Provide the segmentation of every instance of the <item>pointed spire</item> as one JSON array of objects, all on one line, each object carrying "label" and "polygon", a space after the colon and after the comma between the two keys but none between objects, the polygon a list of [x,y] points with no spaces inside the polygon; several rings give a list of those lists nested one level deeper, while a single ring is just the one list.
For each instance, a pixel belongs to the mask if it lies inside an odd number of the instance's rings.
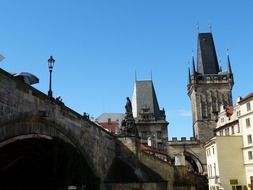
[{"label": "pointed spire", "polygon": [[212,32],[212,24],[210,22],[208,26],[209,28],[211,34]]},{"label": "pointed spire", "polygon": [[192,53],[192,74],[195,75],[196,73],[195,64],[193,52]]},{"label": "pointed spire", "polygon": [[192,83],[191,82],[191,77],[190,68],[188,66],[188,84]]},{"label": "pointed spire", "polygon": [[199,22],[197,22],[196,27],[198,34],[199,32]]},{"label": "pointed spire", "polygon": [[208,32],[210,33],[199,33],[198,38],[198,48],[197,52],[198,57],[197,62],[197,72],[203,74],[218,74],[219,70],[219,67],[216,52],[213,38],[212,33]]},{"label": "pointed spire", "polygon": [[231,63],[230,62],[229,53],[229,49],[227,49],[227,58],[228,72],[230,74],[232,74]]}]

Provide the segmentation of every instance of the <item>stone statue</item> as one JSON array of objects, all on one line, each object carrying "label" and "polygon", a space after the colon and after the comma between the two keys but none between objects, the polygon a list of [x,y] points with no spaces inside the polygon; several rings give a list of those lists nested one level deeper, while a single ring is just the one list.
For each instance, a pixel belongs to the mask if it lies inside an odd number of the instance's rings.
[{"label": "stone statue", "polygon": [[128,98],[130,97],[125,98],[127,99],[127,102],[125,106],[126,114],[127,116],[131,116],[132,114],[132,104],[130,99]]},{"label": "stone statue", "polygon": [[124,114],[126,114],[124,119],[121,124],[123,132],[122,130],[122,133],[127,136],[131,135],[129,136],[137,135],[137,130],[135,125],[135,121],[133,117],[132,109],[132,105],[130,100],[128,96],[126,99],[127,101],[125,107],[126,113]]}]

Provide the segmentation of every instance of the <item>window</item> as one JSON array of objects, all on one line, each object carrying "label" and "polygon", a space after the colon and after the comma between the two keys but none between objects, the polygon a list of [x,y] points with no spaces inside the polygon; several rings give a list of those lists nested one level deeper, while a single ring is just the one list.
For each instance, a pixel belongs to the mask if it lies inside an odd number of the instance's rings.
[{"label": "window", "polygon": [[232,134],[236,133],[234,131],[234,126],[232,126],[231,129],[231,134]]},{"label": "window", "polygon": [[214,176],[216,176],[216,164],[214,162]]},{"label": "window", "polygon": [[225,122],[224,121],[224,118],[221,118],[221,123]]},{"label": "window", "polygon": [[208,169],[207,167],[208,172],[208,176],[211,177],[212,175],[212,165],[208,165]]},{"label": "window", "polygon": [[247,109],[247,111],[250,111],[251,109],[251,105],[249,101],[246,105]]},{"label": "window", "polygon": [[163,144],[161,143],[157,143],[157,147],[159,150],[163,150],[164,148],[163,149]]},{"label": "window", "polygon": [[250,118],[246,118],[246,127],[250,127],[251,123],[250,125]]},{"label": "window", "polygon": [[251,135],[247,135],[248,144],[251,144],[252,142],[252,136]]},{"label": "window", "polygon": [[248,159],[251,160],[253,159],[253,156],[252,151],[248,151]]},{"label": "window", "polygon": [[209,165],[210,172],[210,176],[214,176],[212,174],[212,165]]},{"label": "window", "polygon": [[240,126],[238,124],[238,128],[237,133],[240,133]]},{"label": "window", "polygon": [[206,152],[206,155],[209,156],[210,156],[210,149],[208,148]]},{"label": "window", "polygon": [[229,128],[226,128],[225,131],[225,136],[229,136]]},{"label": "window", "polygon": [[242,114],[241,113],[240,111],[237,111],[237,115],[238,117]]},{"label": "window", "polygon": [[221,137],[222,135],[223,137],[223,130],[222,130],[219,132]]},{"label": "window", "polygon": [[157,139],[161,139],[162,138],[162,134],[161,131],[157,131]]},{"label": "window", "polygon": [[147,132],[146,131],[142,131],[141,133],[142,139],[147,139]]},{"label": "window", "polygon": [[212,148],[213,154],[215,154],[215,150],[213,145]]}]

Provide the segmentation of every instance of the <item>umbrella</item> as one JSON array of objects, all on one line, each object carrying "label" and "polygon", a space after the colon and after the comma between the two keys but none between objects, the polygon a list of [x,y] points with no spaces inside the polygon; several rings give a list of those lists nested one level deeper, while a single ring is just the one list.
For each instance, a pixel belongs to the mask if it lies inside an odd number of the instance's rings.
[{"label": "umbrella", "polygon": [[39,78],[32,74],[28,72],[19,72],[21,73],[16,73],[12,75],[15,77],[20,78],[26,83],[30,85],[34,84],[39,83]]}]

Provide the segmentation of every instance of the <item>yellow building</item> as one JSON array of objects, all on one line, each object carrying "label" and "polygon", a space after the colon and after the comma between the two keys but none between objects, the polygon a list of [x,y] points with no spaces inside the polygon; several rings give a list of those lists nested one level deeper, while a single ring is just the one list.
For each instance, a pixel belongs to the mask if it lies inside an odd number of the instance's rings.
[{"label": "yellow building", "polygon": [[242,136],[216,136],[206,143],[205,148],[206,146],[207,169],[208,173],[209,189],[212,190],[216,190],[223,189],[227,190],[231,189],[244,189],[246,185],[246,180],[245,175],[243,155],[241,150],[243,145]]}]

